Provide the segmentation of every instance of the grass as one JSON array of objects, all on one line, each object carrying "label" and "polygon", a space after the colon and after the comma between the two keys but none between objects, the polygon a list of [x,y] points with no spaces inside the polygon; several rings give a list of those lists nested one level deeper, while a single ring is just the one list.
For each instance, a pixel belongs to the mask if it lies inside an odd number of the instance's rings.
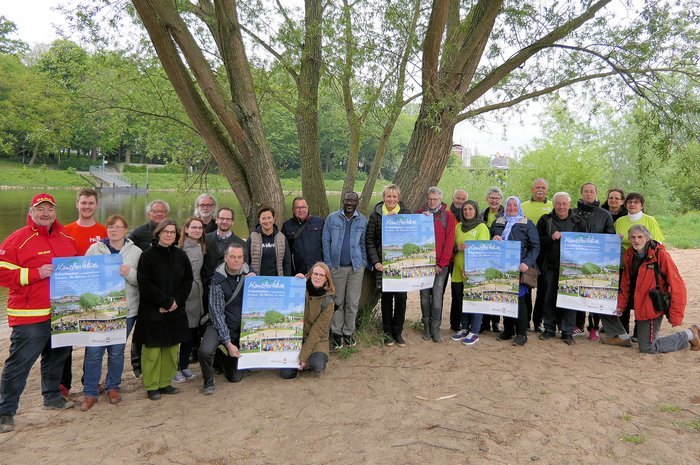
[{"label": "grass", "polygon": [[662,412],[667,413],[678,413],[681,411],[681,407],[675,405],[669,404],[662,404],[660,408]]},{"label": "grass", "polygon": [[677,248],[683,249],[700,248],[700,231],[697,227],[700,221],[700,211],[693,211],[684,214],[657,216],[656,218],[665,236],[665,244]]},{"label": "grass", "polygon": [[21,164],[4,161],[0,161],[0,185],[5,186],[55,188],[64,188],[89,187],[89,183],[78,175],[69,173],[65,170],[60,170],[41,165],[33,167],[28,167]]},{"label": "grass", "polygon": [[700,431],[700,420],[696,420],[698,421],[691,422],[689,425],[691,428],[697,431]]},{"label": "grass", "polygon": [[358,351],[357,347],[344,346],[337,350],[338,354],[342,360],[346,360],[351,357],[351,355],[357,352],[359,352]]},{"label": "grass", "polygon": [[622,441],[637,445],[637,444],[641,444],[645,443],[647,439],[645,436],[637,434],[626,434],[621,437]]},{"label": "grass", "polygon": [[625,421],[632,421],[633,417],[629,412],[626,412],[621,415],[621,419]]}]

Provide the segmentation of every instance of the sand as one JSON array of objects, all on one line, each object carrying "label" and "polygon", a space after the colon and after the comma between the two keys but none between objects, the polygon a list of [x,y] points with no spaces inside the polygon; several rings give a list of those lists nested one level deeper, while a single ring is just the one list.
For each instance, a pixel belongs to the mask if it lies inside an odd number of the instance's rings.
[{"label": "sand", "polygon": [[[418,332],[406,330],[407,348],[362,347],[345,360],[334,354],[325,373],[318,377],[306,373],[294,380],[281,380],[274,371],[254,372],[235,385],[218,376],[214,396],[202,396],[199,366],[192,366],[199,378],[180,385],[183,392],[154,402],[147,399],[141,383],[126,368],[122,388],[124,402],[111,406],[103,396],[91,411],[82,414],[77,408],[61,412],[41,410],[38,363],[34,366],[16,418],[16,431],[0,436],[0,464],[72,463],[77,464],[163,463],[194,464],[527,464],[700,464],[700,352],[683,351],[661,355],[642,355],[636,350],[605,346],[582,337],[571,348],[557,339],[544,342],[531,335],[529,343],[521,348],[496,340],[494,332],[483,333],[480,342],[471,348],[451,341],[446,312],[443,319],[443,344],[422,341]],[[700,281],[694,275],[694,267],[700,260],[700,250],[672,250],[690,292],[683,328],[700,321]],[[417,292],[409,295],[409,319],[420,319]],[[10,333],[6,327],[0,336],[0,360],[6,359]],[[74,357],[74,377],[80,378],[82,349]],[[77,379],[73,401],[83,399]],[[661,334],[673,332],[666,321]]]}]

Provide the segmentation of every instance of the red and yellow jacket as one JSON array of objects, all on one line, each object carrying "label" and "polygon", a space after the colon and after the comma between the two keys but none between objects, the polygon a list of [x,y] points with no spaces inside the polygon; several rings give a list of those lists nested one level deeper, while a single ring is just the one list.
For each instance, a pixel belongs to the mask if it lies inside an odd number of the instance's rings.
[{"label": "red and yellow jacket", "polygon": [[[638,271],[634,296],[634,315],[636,320],[651,320],[663,316],[663,312],[658,312],[654,309],[650,298],[648,294],[651,289],[656,287],[654,272],[654,263],[658,263],[659,270],[666,275],[667,281],[659,275],[659,283],[663,292],[667,292],[670,287],[672,294],[669,321],[673,327],[682,324],[687,300],[687,293],[685,284],[680,275],[678,269],[663,245],[652,241],[649,246],[646,256]],[[630,274],[632,259],[635,252],[632,246],[625,251],[623,258],[624,270],[622,276],[617,308],[622,309],[626,308],[630,297],[629,293],[630,287]]]},{"label": "red and yellow jacket", "polygon": [[50,297],[50,279],[41,279],[38,268],[52,262],[52,258],[76,256],[77,250],[73,238],[68,235],[61,224],[56,219],[50,228],[38,226],[28,215],[26,226],[14,232],[0,244],[0,285],[9,288],[7,311],[9,326],[38,323],[50,319],[51,314]]}]

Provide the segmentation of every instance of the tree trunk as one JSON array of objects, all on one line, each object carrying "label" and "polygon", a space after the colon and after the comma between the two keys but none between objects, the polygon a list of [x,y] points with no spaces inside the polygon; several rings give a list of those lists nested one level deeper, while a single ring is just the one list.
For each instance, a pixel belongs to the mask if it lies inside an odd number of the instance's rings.
[{"label": "tree trunk", "polygon": [[90,160],[94,162],[97,160],[97,154],[98,152],[97,147],[91,147],[90,152]]},{"label": "tree trunk", "polygon": [[298,99],[295,118],[299,140],[303,196],[307,199],[310,211],[319,216],[326,217],[329,213],[329,208],[323,175],[318,144],[318,91],[322,58],[322,39],[323,9],[321,0],[305,0],[305,32],[299,76],[297,80]]},{"label": "tree trunk", "polygon": [[125,164],[129,164],[131,163],[131,159],[132,151],[130,147],[127,147],[126,152],[125,150],[124,160]]},{"label": "tree trunk", "polygon": [[40,142],[36,142],[32,150],[32,156],[28,164],[29,167],[33,166],[36,161],[38,157],[40,144],[38,143]]}]

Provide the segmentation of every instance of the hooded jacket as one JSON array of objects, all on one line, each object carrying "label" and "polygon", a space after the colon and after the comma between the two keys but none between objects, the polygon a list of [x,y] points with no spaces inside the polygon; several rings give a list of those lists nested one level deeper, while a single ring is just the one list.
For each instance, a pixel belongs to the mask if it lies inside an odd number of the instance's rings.
[{"label": "hooded jacket", "polygon": [[[130,239],[126,238],[124,244],[119,252],[123,263],[129,265],[131,269],[125,278],[126,286],[125,286],[128,311],[127,317],[137,317],[140,298],[137,277],[137,269],[139,260],[142,252]],[[96,255],[110,255],[111,251],[102,240],[90,246],[86,252],[85,256]]]},{"label": "hooded jacket", "polygon": [[40,277],[39,268],[46,264],[51,264],[53,258],[77,256],[77,251],[74,239],[67,234],[62,226],[56,219],[50,227],[38,226],[28,214],[27,225],[14,232],[0,244],[0,285],[9,288],[7,311],[9,326],[14,326],[39,323],[51,319],[50,280]]},{"label": "hooded jacket", "polygon": [[[634,295],[634,314],[636,320],[651,320],[663,316],[663,312],[657,312],[653,307],[648,291],[656,287],[654,264],[658,265],[660,271],[667,277],[665,281],[659,273],[659,281],[662,292],[666,293],[670,289],[672,294],[669,320],[672,326],[677,326],[682,323],[687,300],[687,292],[685,284],[681,277],[677,267],[663,245],[650,239],[647,249],[646,256],[643,260],[638,270]],[[623,259],[624,269],[622,274],[617,306],[618,309],[626,309],[630,298],[630,279],[633,256],[636,252],[631,246],[624,254]]]}]

